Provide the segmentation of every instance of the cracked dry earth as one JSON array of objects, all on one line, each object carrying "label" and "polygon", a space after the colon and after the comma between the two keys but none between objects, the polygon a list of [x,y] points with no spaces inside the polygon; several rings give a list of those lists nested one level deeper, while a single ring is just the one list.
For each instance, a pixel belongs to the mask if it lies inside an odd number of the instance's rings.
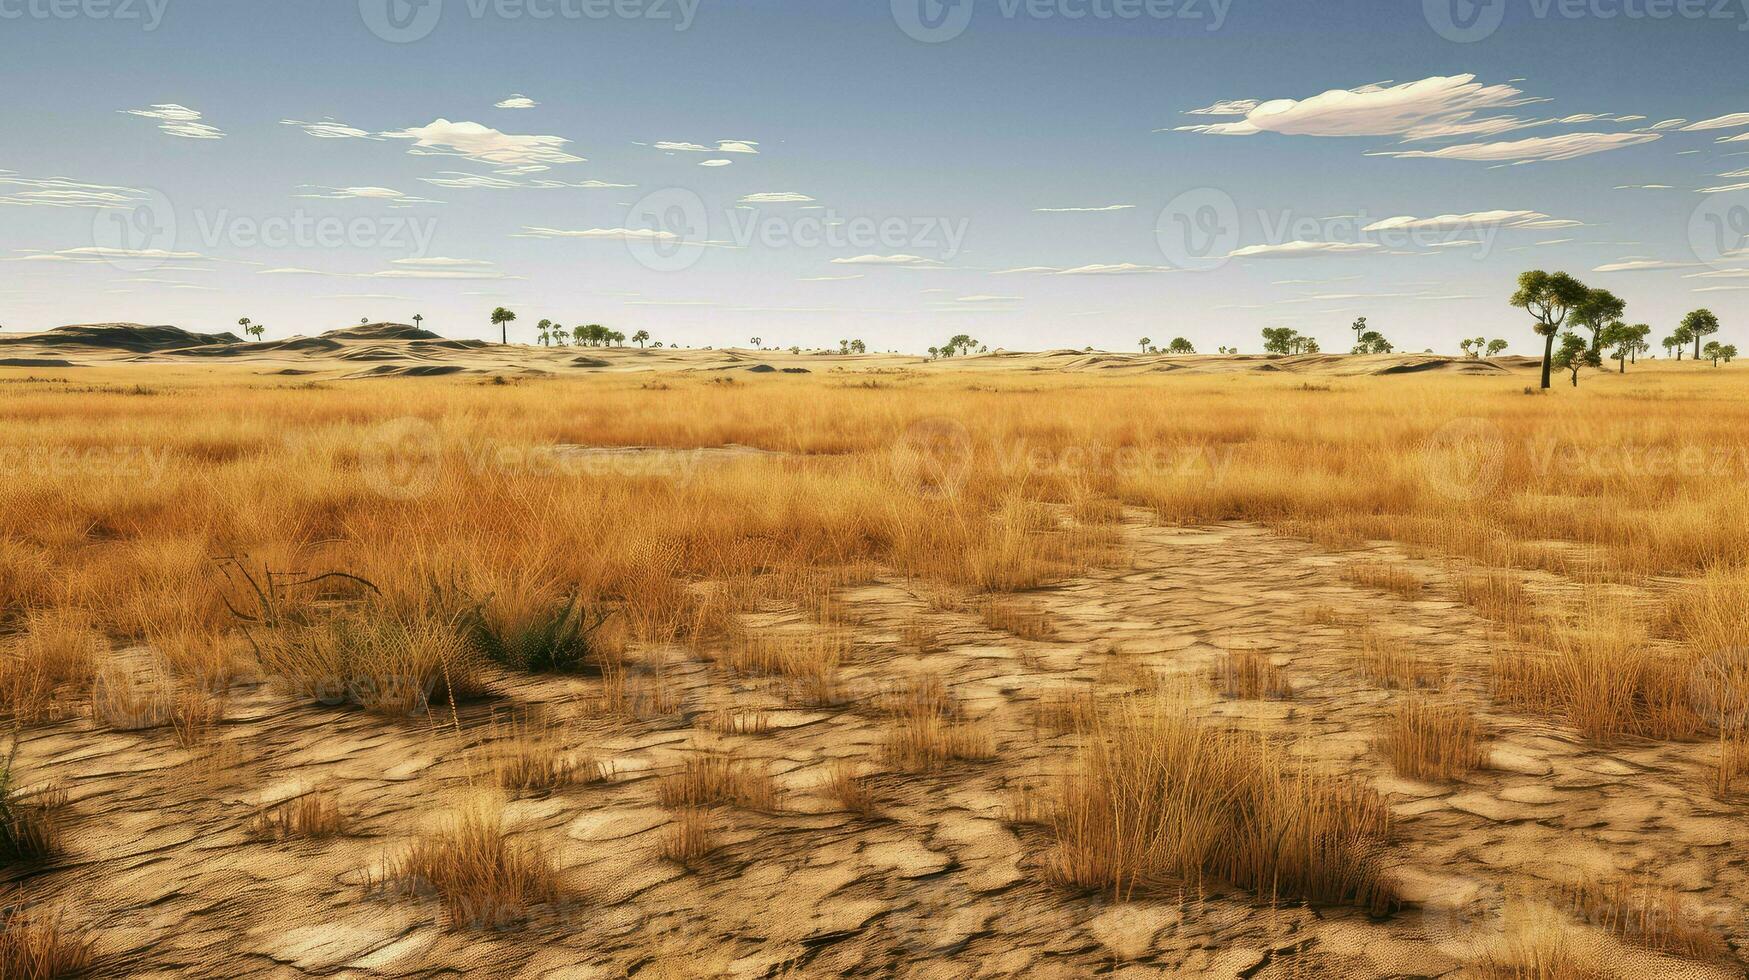
[{"label": "cracked dry earth", "polygon": [[[991,629],[975,611],[941,611],[901,580],[884,577],[840,592],[854,646],[843,671],[846,691],[876,691],[908,673],[933,673],[996,734],[997,756],[924,774],[895,773],[881,761],[887,722],[862,699],[820,710],[785,705],[779,687],[690,659],[670,658],[665,681],[685,697],[668,716],[610,725],[576,708],[599,694],[600,679],[494,678],[497,704],[546,705],[577,754],[611,761],[612,779],[507,804],[506,824],[550,855],[576,897],[511,931],[445,930],[434,900],[370,891],[367,876],[467,791],[492,705],[464,706],[458,735],[447,716],[403,721],[298,702],[263,684],[230,699],[213,748],[194,758],[162,731],[115,733],[73,719],[26,736],[22,771],[68,789],[66,858],[29,874],[27,893],[97,931],[104,973],[139,975],[704,977],[1453,976],[1506,925],[1502,888],[1635,873],[1674,887],[1713,917],[1734,950],[1748,949],[1745,811],[1706,794],[1705,746],[1629,742],[1598,749],[1548,720],[1499,710],[1485,697],[1492,628],[1452,593],[1444,565],[1410,562],[1432,585],[1418,601],[1347,582],[1339,573],[1354,558],[1401,558],[1391,545],[1339,554],[1250,525],[1157,528],[1130,514],[1123,563],[1019,598],[1047,614],[1054,634],[1034,641]],[[1227,648],[1266,650],[1295,683],[1292,700],[1239,702],[1208,694],[1203,711],[1221,723],[1276,731],[1304,755],[1373,780],[1398,817],[1390,860],[1410,906],[1383,920],[1353,910],[1279,905],[1233,889],[1120,903],[1052,888],[1038,871],[1047,831],[1006,821],[1021,787],[1042,786],[1073,761],[1076,740],[1038,724],[1040,702],[1069,688],[1119,694],[1157,674],[1206,675]],[[1451,786],[1400,779],[1369,745],[1394,697],[1362,678],[1345,628],[1313,623],[1318,605],[1365,617],[1448,672],[1437,697],[1466,699],[1492,728],[1489,765]],[[689,754],[725,745],[770,767],[782,792],[774,812],[724,808],[712,816],[721,849],[692,871],[661,858],[658,843],[673,817],[657,803],[656,781]],[[252,839],[247,824],[263,806],[316,788],[335,792],[351,826],[341,838],[280,844]],[[1620,976],[1734,976],[1732,967],[1690,965],[1596,935],[1587,940]],[[843,812],[821,786],[836,759],[873,772],[882,812],[871,819]],[[769,729],[727,736],[706,729],[703,714],[722,704],[767,711]],[[940,650],[907,653],[901,633],[919,620],[939,630]],[[763,629],[801,628],[800,616],[770,612],[752,618]]]}]

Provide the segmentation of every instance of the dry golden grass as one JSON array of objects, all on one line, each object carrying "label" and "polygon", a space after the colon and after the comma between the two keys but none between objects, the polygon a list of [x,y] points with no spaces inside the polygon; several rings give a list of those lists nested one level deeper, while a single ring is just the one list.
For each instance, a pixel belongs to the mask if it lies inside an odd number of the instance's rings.
[{"label": "dry golden grass", "polygon": [[489,750],[489,760],[500,788],[515,793],[538,795],[550,793],[578,781],[592,782],[599,778],[599,765],[592,759],[576,760],[567,750],[562,730],[558,725],[527,715],[512,715],[494,720],[491,730],[492,741]]},{"label": "dry golden grass", "polygon": [[854,761],[845,759],[835,761],[830,768],[824,786],[826,794],[845,810],[863,817],[871,817],[879,814],[879,804],[874,790],[869,779]]},{"label": "dry golden grass", "polygon": [[1363,673],[1370,682],[1389,689],[1413,690],[1438,688],[1442,680],[1441,673],[1437,668],[1426,664],[1401,641],[1385,635],[1371,626],[1364,626],[1350,633],[1350,639],[1357,650],[1358,661]]},{"label": "dry golden grass", "polygon": [[672,823],[664,830],[660,846],[660,853],[665,858],[688,867],[695,867],[715,852],[718,846],[711,823],[711,815],[708,809],[689,807],[677,812]]},{"label": "dry golden grass", "polygon": [[1459,703],[1434,703],[1418,696],[1412,696],[1396,702],[1375,745],[1400,774],[1413,779],[1443,781],[1459,778],[1482,764],[1481,727],[1469,709]]},{"label": "dry golden grass", "polygon": [[524,922],[533,907],[558,901],[566,891],[545,852],[535,845],[511,840],[504,830],[499,809],[484,802],[469,804],[446,817],[439,827],[419,838],[407,851],[391,860],[371,883],[376,888],[397,888],[408,894],[433,894],[442,906],[448,928],[504,928]]},{"label": "dry golden grass", "polygon": [[1636,944],[1661,952],[1692,959],[1717,960],[1730,951],[1723,939],[1717,932],[1696,920],[1675,890],[1644,881],[1615,879],[1605,881],[1589,880],[1566,887],[1561,894],[1564,903],[1582,920]]},{"label": "dry golden grass", "polygon": [[771,715],[763,710],[745,710],[725,705],[716,708],[707,715],[700,716],[699,720],[705,728],[720,734],[753,736],[766,734],[771,728]]},{"label": "dry golden grass", "polygon": [[680,770],[662,777],[656,790],[662,806],[672,809],[697,809],[728,805],[768,811],[776,809],[779,792],[768,770],[761,764],[743,759],[730,752],[705,752],[687,756]]},{"label": "dry golden grass", "polygon": [[61,717],[69,712],[66,697],[69,688],[78,689],[90,683],[106,643],[90,625],[88,616],[74,609],[48,608],[25,615],[15,636],[0,635],[0,713],[26,725]]},{"label": "dry golden grass", "polygon": [[1051,638],[1055,631],[1046,612],[1014,601],[991,598],[985,601],[980,608],[980,616],[985,625],[994,630],[1008,633],[1024,640],[1045,640]]},{"label": "dry golden grass", "polygon": [[740,632],[724,647],[709,647],[705,652],[719,663],[743,674],[780,676],[789,682],[797,698],[816,704],[830,704],[836,699],[839,668],[848,657],[850,642],[847,634],[839,630],[817,629],[808,631],[761,635]]},{"label": "dry golden grass", "polygon": [[175,714],[176,696],[173,683],[162,673],[140,678],[132,669],[120,664],[112,664],[101,671],[94,681],[91,699],[91,710],[94,721],[117,730],[136,731],[160,727],[170,724]]},{"label": "dry golden grass", "polygon": [[1392,593],[1406,599],[1419,599],[1426,590],[1426,581],[1422,576],[1398,564],[1382,561],[1363,561],[1349,564],[1342,571],[1343,578],[1360,585]]},{"label": "dry golden grass", "polygon": [[62,912],[31,909],[14,896],[0,896],[0,977],[22,980],[54,980],[87,975],[95,962],[92,938],[69,923]]},{"label": "dry golden grass", "polygon": [[1473,607],[1483,616],[1511,628],[1529,622],[1533,616],[1532,602],[1521,578],[1508,572],[1490,572],[1483,574],[1466,574],[1456,579],[1454,586],[1461,599]]},{"label": "dry golden grass", "polygon": [[303,794],[269,808],[257,816],[251,823],[251,830],[256,836],[272,840],[313,839],[337,836],[346,832],[346,822],[337,798],[332,792],[312,792]]},{"label": "dry golden grass", "polygon": [[889,764],[906,771],[919,772],[931,771],[950,763],[982,761],[993,757],[997,751],[993,734],[981,719],[969,718],[938,675],[920,675],[908,679],[883,694],[879,701],[879,708],[889,716],[884,755]]},{"label": "dry golden grass", "polygon": [[1715,794],[1721,799],[1728,799],[1736,795],[1739,781],[1749,776],[1749,741],[1740,736],[1721,735],[1719,742],[1719,752],[1715,772]]},{"label": "dry golden grass", "polygon": [[1185,695],[1171,690],[1132,697],[1105,717],[1074,770],[1064,777],[1051,817],[1055,844],[1044,860],[1050,877],[1068,887],[1107,892],[1116,898],[1183,887],[1200,890],[1209,879],[1229,881],[1266,895],[1359,906],[1380,912],[1396,904],[1383,875],[1382,850],[1390,831],[1389,811],[1380,796],[1356,781],[1299,768],[1280,747],[1256,737],[1214,730],[1193,721]]},{"label": "dry golden grass", "polygon": [[1057,734],[1091,731],[1096,721],[1096,717],[1101,708],[1099,699],[1092,690],[1065,687],[1048,690],[1035,702],[1033,710],[1035,724],[1042,729]]},{"label": "dry golden grass", "polygon": [[190,688],[178,692],[171,706],[170,725],[177,742],[185,749],[193,749],[205,744],[211,735],[214,727],[223,719],[224,701],[202,689]]},{"label": "dry golden grass", "polygon": [[386,603],[371,603],[322,617],[310,624],[285,627],[262,643],[262,664],[293,694],[326,704],[352,703],[379,713],[404,716],[422,713],[432,704],[475,695],[481,689],[480,658],[466,640],[457,614]]},{"label": "dry golden grass", "polygon": [[1214,670],[1213,680],[1219,690],[1228,697],[1252,700],[1292,698],[1293,692],[1291,686],[1285,675],[1268,656],[1258,651],[1240,650],[1227,652]]},{"label": "dry golden grass", "polygon": [[937,652],[944,648],[941,638],[939,626],[920,617],[915,617],[901,626],[900,643],[903,649],[919,654]]}]

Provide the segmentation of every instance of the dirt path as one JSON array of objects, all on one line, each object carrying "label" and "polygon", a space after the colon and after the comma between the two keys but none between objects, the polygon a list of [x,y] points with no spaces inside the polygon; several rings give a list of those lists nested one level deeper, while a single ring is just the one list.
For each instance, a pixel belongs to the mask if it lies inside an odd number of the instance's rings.
[{"label": "dirt path", "polygon": [[[366,892],[365,875],[483,776],[478,754],[435,718],[390,722],[361,712],[301,705],[261,685],[232,697],[215,747],[194,759],[161,730],[118,734],[76,719],[29,734],[19,760],[24,774],[68,788],[68,856],[28,875],[27,892],[97,930],[106,971],[136,975],[432,975],[467,970],[531,977],[855,976],[960,977],[1457,975],[1461,963],[1512,923],[1507,893],[1523,885],[1645,873],[1711,911],[1735,949],[1748,949],[1745,809],[1716,802],[1705,792],[1705,746],[1627,743],[1599,750],[1547,721],[1499,711],[1484,696],[1493,629],[1453,595],[1438,565],[1416,564],[1433,586],[1417,601],[1350,583],[1339,572],[1352,559],[1248,525],[1167,529],[1129,521],[1130,563],[1017,598],[1049,615],[1050,637],[1028,640],[990,628],[974,610],[938,611],[901,581],[882,580],[841,593],[854,646],[841,685],[850,703],[819,709],[786,705],[776,685],[677,660],[662,676],[683,699],[666,715],[618,727],[585,717],[601,681],[499,678],[502,698],[567,718],[575,753],[609,761],[613,779],[507,804],[506,822],[553,857],[578,897],[521,929],[500,934],[442,930],[432,901]],[[1193,900],[1166,896],[1124,904],[1064,893],[1041,882],[1042,829],[1006,821],[1020,788],[1041,785],[1072,760],[1076,738],[1039,725],[1039,707],[1068,689],[1120,693],[1161,674],[1205,675],[1229,648],[1264,650],[1289,673],[1297,695],[1288,701],[1208,700],[1211,719],[1278,732],[1306,756],[1373,780],[1390,798],[1400,823],[1391,859],[1412,907],[1386,921],[1339,909],[1274,908],[1234,889]],[[1451,786],[1399,779],[1369,746],[1393,697],[1361,676],[1347,628],[1312,622],[1319,607],[1361,620],[1410,644],[1448,676],[1436,696],[1468,701],[1495,730],[1490,766]],[[724,809],[714,817],[720,852],[697,872],[666,862],[656,853],[671,816],[656,803],[655,780],[692,753],[725,747],[768,765],[784,792],[776,812]],[[997,757],[918,775],[890,772],[881,759],[888,723],[870,704],[907,674],[935,673],[997,739]],[[344,838],[288,844],[252,839],[247,824],[262,806],[315,788],[336,792],[351,828]],[[822,788],[834,763],[848,758],[877,773],[879,817],[843,813]],[[1599,939],[1598,950],[1622,976],[1716,975]],[[765,709],[768,730],[725,736],[703,727],[711,708]],[[471,706],[461,720],[467,743],[487,739],[489,706]],[[906,652],[905,636],[923,626],[940,640],[933,652]],[[773,613],[761,622],[780,629],[800,620]],[[1401,557],[1383,547],[1363,557]]]}]

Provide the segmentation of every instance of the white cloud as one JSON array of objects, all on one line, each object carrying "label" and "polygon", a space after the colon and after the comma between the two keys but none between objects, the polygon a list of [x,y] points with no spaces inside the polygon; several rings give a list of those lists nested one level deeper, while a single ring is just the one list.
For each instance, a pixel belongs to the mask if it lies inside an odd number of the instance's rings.
[{"label": "white cloud", "polygon": [[1685,124],[1688,120],[1681,118],[1665,119],[1648,127],[1653,130],[1666,130],[1681,126]]},{"label": "white cloud", "polygon": [[381,201],[393,208],[423,206],[443,203],[432,199],[413,196],[394,189],[374,186],[340,187],[323,187],[305,184],[306,189],[321,192],[296,195],[302,198],[336,200],[362,200]]},{"label": "white cloud", "polygon": [[1588,132],[1493,143],[1454,145],[1431,151],[1387,151],[1375,155],[1409,158],[1443,159],[1506,163],[1569,160],[1589,155],[1651,142],[1662,138],[1656,133],[1621,133],[1613,134]]},{"label": "white cloud", "polygon": [[409,152],[416,155],[440,155],[459,156],[479,162],[503,166],[544,165],[584,162],[584,158],[573,155],[562,149],[570,141],[559,136],[507,134],[475,122],[452,122],[441,118],[425,126],[380,134],[386,138],[415,140]]},{"label": "white cloud", "polygon": [[626,241],[674,241],[681,237],[672,232],[652,229],[604,228],[569,230],[526,226],[516,237],[547,238],[566,238]]},{"label": "white cloud", "polygon": [[1717,141],[1723,143],[1749,142],[1749,132],[1730,137],[1722,137]]},{"label": "white cloud", "polygon": [[1708,194],[1727,193],[1749,190],[1749,182],[1715,186],[1700,189],[1700,193]]},{"label": "white cloud", "polygon": [[1591,271],[1598,273],[1663,270],[1693,267],[1694,263],[1681,263],[1662,260],[1646,259],[1625,259],[1616,262],[1608,263],[1596,267]]},{"label": "white cloud", "polygon": [[885,255],[866,254],[847,258],[835,258],[831,260],[831,264],[846,265],[875,265],[902,266],[934,264],[936,260],[908,254]]},{"label": "white cloud", "polygon": [[421,181],[440,187],[456,189],[486,189],[490,190],[574,188],[583,189],[604,189],[629,188],[637,185],[612,183],[593,179],[571,182],[542,178],[524,181],[502,176],[495,176],[452,171],[445,171],[434,177],[420,177]]},{"label": "white cloud", "polygon": [[215,127],[200,122],[203,116],[201,112],[178,104],[171,103],[154,105],[144,109],[120,110],[127,114],[159,121],[159,130],[171,136],[191,139],[214,140],[223,138],[226,134]]},{"label": "white cloud", "polygon": [[78,182],[63,178],[24,178],[15,172],[0,170],[0,206],[83,207],[95,208],[130,207],[147,200],[146,192],[134,188]]},{"label": "white cloud", "polygon": [[1559,227],[1577,226],[1579,222],[1553,218],[1541,212],[1517,210],[1493,210],[1460,214],[1446,214],[1428,218],[1405,216],[1393,217],[1376,222],[1364,228],[1362,232],[1451,230],[1465,228],[1506,228],[1549,229]]},{"label": "white cloud", "polygon": [[730,166],[733,161],[726,159],[710,159],[699,162],[699,166],[713,168]]},{"label": "white cloud", "polygon": [[968,304],[1002,304],[1022,301],[1025,297],[982,294],[976,294],[956,298],[954,302]]},{"label": "white cloud", "polygon": [[455,281],[505,280],[515,278],[493,268],[492,263],[481,260],[469,260],[442,258],[394,260],[395,268],[373,272],[334,272],[295,267],[284,267],[260,270],[259,275],[285,275],[364,279],[438,280]]},{"label": "white cloud", "polygon": [[495,108],[502,109],[531,109],[541,104],[536,101],[520,94],[515,94],[495,104]]},{"label": "white cloud", "polygon": [[1706,131],[1719,129],[1749,127],[1749,113],[1734,113],[1692,123],[1682,127],[1682,131]]},{"label": "white cloud", "polygon": [[347,139],[352,138],[374,140],[382,138],[369,132],[328,118],[318,122],[309,122],[287,119],[282,119],[280,124],[299,127],[313,137],[328,139]]},{"label": "white cloud", "polygon": [[758,142],[743,140],[718,140],[714,146],[708,146],[696,143],[677,141],[660,141],[653,144],[654,148],[670,152],[758,154]]},{"label": "white cloud", "polygon": [[1058,270],[1053,273],[1057,275],[1119,275],[1170,272],[1175,270],[1169,267],[1141,265],[1130,263],[1117,263],[1115,264],[1092,264]]},{"label": "white cloud", "polygon": [[852,274],[854,275],[822,276],[803,277],[798,281],[807,282],[823,282],[846,281],[860,280],[867,277],[863,274]]},{"label": "white cloud", "polygon": [[1259,103],[1249,110],[1241,122],[1183,127],[1177,129],[1214,135],[1252,135],[1265,132],[1326,137],[1404,135],[1416,129],[1465,122],[1478,110],[1515,107],[1535,101],[1510,85],[1484,85],[1468,74],[1449,77],[1434,77],[1393,86],[1369,85],[1347,90],[1335,89],[1304,100],[1278,99]]},{"label": "white cloud", "polygon": [[1655,184],[1644,184],[1640,185],[1618,185],[1613,189],[1622,190],[1629,189],[1652,190],[1667,190],[1674,189],[1671,185]]},{"label": "white cloud", "polygon": [[1256,100],[1224,100],[1203,108],[1188,110],[1183,114],[1192,115],[1229,116],[1242,116],[1249,113],[1261,104]]},{"label": "white cloud", "polygon": [[391,264],[399,266],[440,269],[485,268],[495,264],[487,260],[453,258],[449,257],[416,257],[393,260]]},{"label": "white cloud", "polygon": [[815,199],[803,194],[792,192],[763,192],[748,195],[742,198],[738,203],[745,205],[785,203],[812,203]]},{"label": "white cloud", "polygon": [[155,249],[133,249],[97,246],[86,246],[51,252],[34,252],[8,261],[97,262],[126,260],[203,260],[207,257],[198,252]]},{"label": "white cloud", "polygon": [[1100,207],[1035,208],[1035,213],[1081,213],[1112,212],[1133,209],[1136,205],[1126,204],[1116,204]]},{"label": "white cloud", "polygon": [[1344,256],[1365,254],[1378,251],[1383,247],[1376,243],[1317,242],[1301,240],[1276,244],[1267,244],[1242,247],[1229,254],[1233,258],[1293,258],[1317,256]]}]

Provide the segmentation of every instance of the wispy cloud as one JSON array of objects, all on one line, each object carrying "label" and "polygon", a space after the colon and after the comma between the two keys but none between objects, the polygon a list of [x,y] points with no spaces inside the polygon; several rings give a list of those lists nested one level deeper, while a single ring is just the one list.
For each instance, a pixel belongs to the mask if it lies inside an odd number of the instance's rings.
[{"label": "wispy cloud", "polygon": [[538,165],[543,166],[582,162],[586,160],[561,149],[571,141],[558,136],[509,134],[474,122],[454,122],[440,118],[427,125],[381,134],[384,138],[413,140],[415,145],[408,152],[417,155],[438,155],[459,156],[478,162],[502,166]]},{"label": "wispy cloud", "polygon": [[199,121],[204,117],[201,112],[178,104],[169,103],[154,105],[144,109],[120,110],[129,115],[156,120],[160,131],[172,136],[191,139],[214,140],[223,138],[226,134],[217,128]]}]

